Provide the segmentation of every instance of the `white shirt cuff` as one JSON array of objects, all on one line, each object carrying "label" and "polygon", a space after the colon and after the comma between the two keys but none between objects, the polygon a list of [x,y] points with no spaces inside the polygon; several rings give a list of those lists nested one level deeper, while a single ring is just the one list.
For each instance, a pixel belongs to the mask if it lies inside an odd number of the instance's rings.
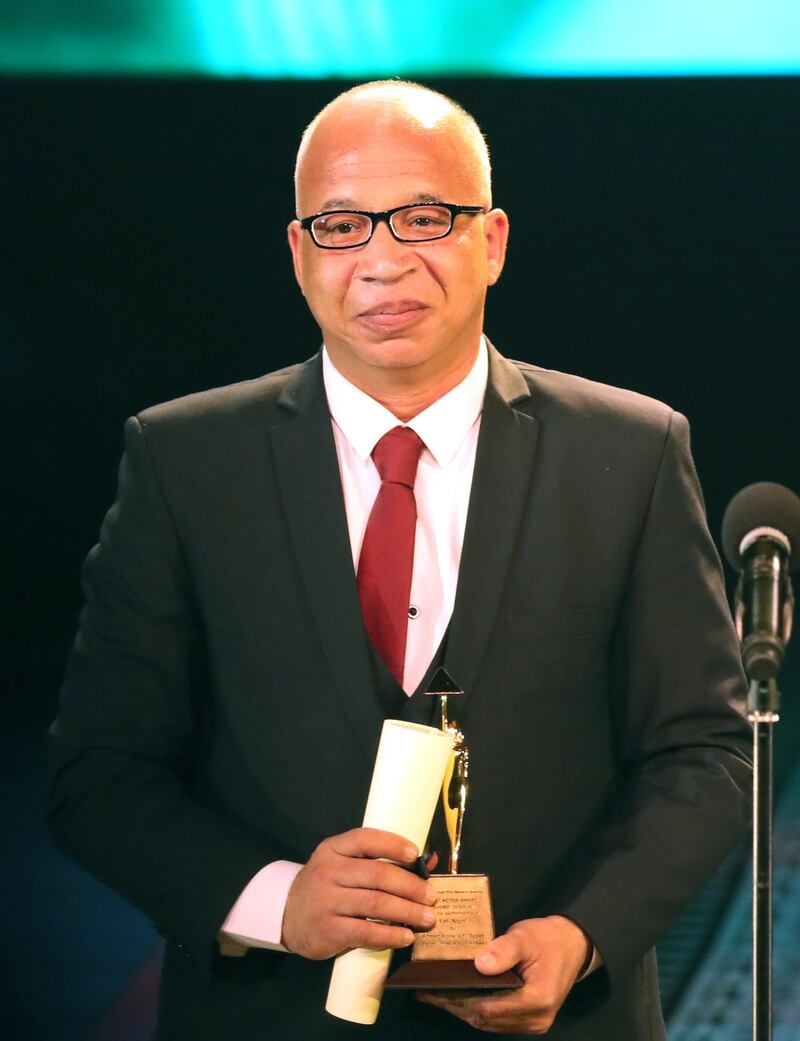
[{"label": "white shirt cuff", "polygon": [[291,884],[304,865],[286,861],[275,861],[262,868],[250,881],[240,895],[222,925],[219,933],[245,946],[287,951],[281,943],[283,914]]},{"label": "white shirt cuff", "polygon": [[603,965],[604,963],[603,958],[596,946],[593,947],[592,958],[588,966],[581,974],[576,982],[579,982],[587,977]]}]

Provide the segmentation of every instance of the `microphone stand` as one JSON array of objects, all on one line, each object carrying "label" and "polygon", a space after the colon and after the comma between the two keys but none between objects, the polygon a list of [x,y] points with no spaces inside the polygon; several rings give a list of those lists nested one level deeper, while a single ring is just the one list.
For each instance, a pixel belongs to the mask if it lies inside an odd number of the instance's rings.
[{"label": "microphone stand", "polygon": [[773,984],[772,947],[773,819],[774,772],[773,767],[773,740],[774,726],[779,720],[780,695],[775,678],[767,680],[751,679],[747,703],[748,717],[754,728],[753,818],[753,1035],[754,1041],[772,1041],[772,988]]},{"label": "microphone stand", "polygon": [[773,734],[779,718],[780,699],[777,678],[791,634],[794,597],[790,574],[800,567],[800,498],[787,488],[767,481],[745,487],[731,500],[723,520],[723,542],[728,559],[740,575],[736,593],[735,623],[741,646],[743,664],[750,684],[746,709],[754,730],[753,813],[753,1041],[772,1041],[773,967],[772,961],[773,845]]}]

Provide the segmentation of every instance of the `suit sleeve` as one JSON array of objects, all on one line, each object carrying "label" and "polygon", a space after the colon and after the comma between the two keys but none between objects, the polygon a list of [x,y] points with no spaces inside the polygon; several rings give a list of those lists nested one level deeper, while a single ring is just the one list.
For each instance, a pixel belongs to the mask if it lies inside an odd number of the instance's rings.
[{"label": "suit sleeve", "polygon": [[84,569],[85,606],[66,674],[59,716],[51,728],[53,766],[48,820],[54,837],[63,850],[141,909],[164,935],[197,960],[209,963],[216,953],[216,932],[247,882],[276,854],[264,837],[227,814],[203,804],[193,789],[193,756],[197,754],[202,706],[192,667],[201,646],[202,625],[196,607],[189,570],[139,422],[131,418],[126,426],[126,449],[120,469],[118,498],[103,522],[99,543],[89,554]]},{"label": "suit sleeve", "polygon": [[611,696],[620,770],[618,784],[599,826],[584,845],[564,879],[550,907],[581,924],[602,954],[611,983],[630,972],[748,828],[751,775],[751,732],[739,709],[746,689],[717,554],[706,526],[702,497],[690,453],[688,424],[683,416],[673,413],[655,483],[629,577],[613,646]]}]

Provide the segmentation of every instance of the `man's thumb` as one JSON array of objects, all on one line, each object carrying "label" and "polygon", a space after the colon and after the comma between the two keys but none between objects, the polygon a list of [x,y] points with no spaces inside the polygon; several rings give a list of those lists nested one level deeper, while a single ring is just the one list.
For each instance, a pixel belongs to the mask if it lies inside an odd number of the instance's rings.
[{"label": "man's thumb", "polygon": [[514,967],[520,961],[520,954],[516,941],[512,935],[506,934],[493,940],[475,959],[475,966],[482,973],[486,975],[495,975],[506,971]]}]

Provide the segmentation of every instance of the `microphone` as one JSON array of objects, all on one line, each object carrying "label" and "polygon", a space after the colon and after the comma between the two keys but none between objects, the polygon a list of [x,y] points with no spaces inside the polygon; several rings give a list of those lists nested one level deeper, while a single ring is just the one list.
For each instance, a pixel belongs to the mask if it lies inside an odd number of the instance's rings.
[{"label": "microphone", "polygon": [[774,682],[782,664],[791,633],[794,598],[790,575],[800,566],[800,498],[786,487],[772,482],[759,482],[746,487],[735,495],[725,512],[722,528],[722,541],[726,557],[740,576],[735,596],[735,624],[741,644],[744,667],[749,679],[759,683]]}]

